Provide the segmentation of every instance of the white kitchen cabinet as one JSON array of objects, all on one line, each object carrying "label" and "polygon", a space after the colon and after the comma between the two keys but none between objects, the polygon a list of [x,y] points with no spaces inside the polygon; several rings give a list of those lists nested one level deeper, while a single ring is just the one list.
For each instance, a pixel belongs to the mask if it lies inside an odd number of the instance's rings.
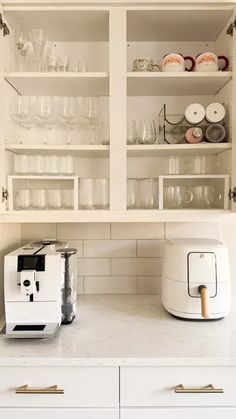
[{"label": "white kitchen cabinet", "polygon": [[226,419],[236,419],[236,408],[173,408],[161,408],[159,409],[121,409],[121,419],[191,419],[222,419],[223,417]]},{"label": "white kitchen cabinet", "polygon": [[0,416],[4,419],[48,419],[50,414],[50,419],[65,419],[65,417],[68,419],[119,419],[119,410],[111,409],[50,409],[50,411],[47,409],[13,409],[0,409]]},{"label": "white kitchen cabinet", "polygon": [[[187,4],[164,5],[139,3],[115,7],[111,3],[79,5],[73,2],[69,5],[62,2],[58,5],[45,2],[27,6],[27,2],[14,4],[6,0],[2,5],[3,18],[10,29],[10,35],[3,37],[1,32],[1,84],[3,93],[0,100],[2,109],[1,154],[4,164],[1,168],[1,185],[5,193],[7,188],[10,197],[1,204],[1,218],[3,222],[72,221],[108,222],[125,221],[207,221],[229,214],[236,208],[233,199],[228,199],[229,190],[236,186],[234,138],[236,129],[233,116],[236,112],[235,87],[235,29],[230,37],[226,32],[235,15],[233,3]],[[73,155],[75,160],[75,176],[79,179],[85,177],[99,178],[108,177],[110,182],[110,203],[108,210],[80,210],[75,204],[73,210],[16,210],[14,203],[15,190],[9,190],[7,175],[13,175],[13,158],[15,153],[49,155]],[[16,94],[27,95],[56,95],[101,96],[101,119],[110,121],[110,146],[102,146],[97,138],[95,145],[89,144],[88,130],[84,129],[74,137],[73,144],[67,146],[62,138],[58,143],[43,144],[39,128],[32,128],[29,142],[23,145],[16,142],[18,133],[8,114],[9,103]],[[212,154],[214,162],[213,178],[188,176],[187,182],[189,188],[197,182],[219,185],[221,200],[220,205],[215,201],[212,209],[195,209],[191,207],[179,210],[162,208],[162,183],[159,183],[159,199],[155,209],[143,209],[127,210],[127,178],[157,178],[166,175],[165,165],[167,156],[176,154],[181,155]],[[198,145],[180,144],[126,145],[126,125],[128,119],[140,120],[146,118],[155,119],[158,127],[158,113],[165,103],[170,114],[183,113],[186,106],[196,101],[206,106],[212,102],[224,102],[226,109],[227,142],[218,144],[203,143]],[[55,46],[58,52],[71,56],[74,60],[81,55],[89,62],[89,71],[85,73],[57,73],[17,72],[13,60],[13,30],[20,21],[27,31],[39,22],[48,34],[49,45]],[[194,56],[205,49],[230,57],[230,68],[227,72],[193,73],[132,73],[132,62],[136,57],[149,56],[159,63],[166,52],[175,51]],[[18,188],[41,188],[40,183],[28,178],[16,183]],[[169,184],[186,183],[183,179],[168,179]],[[223,186],[219,176],[227,179]],[[78,198],[79,180],[75,190]],[[53,185],[48,178],[47,187]],[[54,176],[60,186],[60,179]]]}]

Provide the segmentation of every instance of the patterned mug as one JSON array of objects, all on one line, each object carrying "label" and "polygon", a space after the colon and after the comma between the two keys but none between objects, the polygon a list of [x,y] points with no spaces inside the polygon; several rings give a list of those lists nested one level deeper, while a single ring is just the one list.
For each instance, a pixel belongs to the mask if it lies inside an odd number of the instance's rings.
[{"label": "patterned mug", "polygon": [[[166,54],[163,58],[162,65],[162,71],[167,72],[176,72],[189,71],[193,71],[193,70],[195,66],[195,60],[190,56],[185,56],[185,58],[182,54],[178,53],[168,53],[170,54]],[[185,65],[185,61],[187,61],[188,59],[191,63],[191,64],[190,68],[186,68]]]},{"label": "patterned mug", "polygon": [[132,71],[140,71],[138,72],[147,71],[155,71],[155,66],[157,69],[158,72],[160,70],[160,66],[156,64],[154,64],[153,60],[147,57],[142,57],[144,58],[138,58],[133,61],[133,67]]}]

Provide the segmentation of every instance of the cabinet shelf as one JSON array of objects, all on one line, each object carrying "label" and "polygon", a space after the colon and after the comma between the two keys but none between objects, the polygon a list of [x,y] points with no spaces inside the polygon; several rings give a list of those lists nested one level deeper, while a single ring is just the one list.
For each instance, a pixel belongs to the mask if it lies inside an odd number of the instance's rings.
[{"label": "cabinet shelf", "polygon": [[231,149],[232,147],[231,143],[221,143],[215,144],[203,143],[198,144],[164,144],[142,145],[127,145],[127,153],[128,157],[159,157],[173,155],[216,155]]},{"label": "cabinet shelf", "polygon": [[47,145],[41,144],[43,145],[27,144],[5,144],[5,150],[18,154],[35,155],[39,154],[42,155],[55,154],[59,155],[59,154],[63,155],[68,154],[75,156],[82,157],[107,157],[109,154],[109,147],[104,145]]},{"label": "cabinet shelf", "polygon": [[217,209],[203,210],[188,209],[184,210],[180,210],[129,210],[125,211],[97,210],[48,210],[14,211],[8,211],[1,216],[1,222],[9,223],[20,222],[22,223],[33,222],[110,222],[189,222],[218,221],[232,212],[228,210]]},{"label": "cabinet shelf", "polygon": [[107,96],[109,93],[109,80],[108,73],[104,72],[91,72],[77,73],[73,72],[57,73],[52,73],[44,72],[40,73],[36,72],[11,72],[9,73],[5,73],[5,79],[20,95],[31,95],[69,96]]},{"label": "cabinet shelf", "polygon": [[197,95],[213,95],[219,92],[223,87],[232,77],[232,72],[223,72],[219,71],[219,72],[154,72],[127,72],[127,90],[129,96],[174,96]]}]

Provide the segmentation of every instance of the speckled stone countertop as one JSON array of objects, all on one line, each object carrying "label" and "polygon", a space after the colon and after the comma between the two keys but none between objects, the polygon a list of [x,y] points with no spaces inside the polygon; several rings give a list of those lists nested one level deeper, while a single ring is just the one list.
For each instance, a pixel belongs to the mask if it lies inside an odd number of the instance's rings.
[{"label": "speckled stone countertop", "polygon": [[121,366],[206,365],[236,365],[236,312],[226,318],[215,322],[188,322],[175,319],[164,310],[158,296],[112,296],[81,296],[78,301],[78,317],[71,325],[61,326],[57,335],[51,339],[32,340],[0,338],[0,366],[46,366]]}]

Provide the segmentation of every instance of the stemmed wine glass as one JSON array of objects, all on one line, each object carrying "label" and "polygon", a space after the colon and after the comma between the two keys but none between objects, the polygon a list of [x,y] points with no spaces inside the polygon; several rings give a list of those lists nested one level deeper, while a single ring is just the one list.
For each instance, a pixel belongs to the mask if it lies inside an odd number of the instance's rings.
[{"label": "stemmed wine glass", "polygon": [[[26,56],[29,50],[29,45],[26,38],[26,35],[23,29],[19,26],[17,26],[14,32],[14,38],[15,46],[17,50],[17,54],[16,59],[17,61],[16,66],[18,70],[18,63],[19,65],[19,70],[25,70],[25,62]],[[20,58],[20,63],[19,61]]]},{"label": "stemmed wine glass", "polygon": [[58,105],[58,115],[66,127],[67,130],[66,143],[68,146],[70,143],[70,132],[73,128],[75,126],[78,124],[79,110],[79,104],[76,97],[72,96],[69,96],[65,97],[59,98]]},{"label": "stemmed wine glass", "polygon": [[44,29],[40,28],[42,29],[33,29],[29,31],[29,34],[33,47],[37,63],[37,69],[39,72],[42,71],[42,62],[44,51],[46,46],[47,40],[44,30]]},{"label": "stemmed wine glass", "polygon": [[[37,97],[33,105],[33,114],[38,122],[40,124],[46,128],[49,132],[48,135],[51,131],[53,126],[56,122],[56,110],[54,98],[50,96],[40,96],[42,97]],[[48,144],[50,135],[47,136],[47,134],[44,139],[44,144]]]},{"label": "stemmed wine glass", "polygon": [[95,136],[95,130],[99,122],[100,110],[99,102],[99,98],[97,97],[86,97],[84,101],[83,117],[89,122],[89,127],[91,131],[90,138],[90,144],[94,144]]},{"label": "stemmed wine glass", "polygon": [[[27,96],[22,96],[18,95],[16,99],[14,98],[13,102],[11,103],[9,112],[12,119],[19,127],[20,128],[24,130],[29,130],[34,124],[33,117],[32,119],[31,104],[31,98]],[[24,139],[21,139],[21,135],[19,135],[19,141],[20,143],[27,142],[26,137],[25,139],[26,131],[25,132]]]}]

